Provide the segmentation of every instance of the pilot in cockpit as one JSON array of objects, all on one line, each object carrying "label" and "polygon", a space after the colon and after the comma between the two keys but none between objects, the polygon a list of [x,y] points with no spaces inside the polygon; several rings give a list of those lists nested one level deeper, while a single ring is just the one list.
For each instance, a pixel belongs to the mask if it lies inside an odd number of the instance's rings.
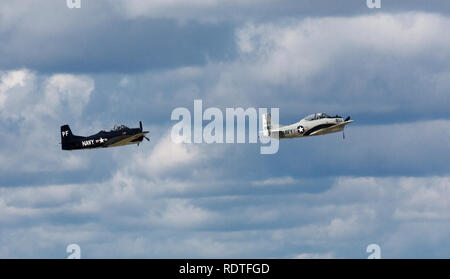
[{"label": "pilot in cockpit", "polygon": [[114,125],[113,130],[114,131],[119,131],[123,129],[124,129],[128,128],[124,125]]}]

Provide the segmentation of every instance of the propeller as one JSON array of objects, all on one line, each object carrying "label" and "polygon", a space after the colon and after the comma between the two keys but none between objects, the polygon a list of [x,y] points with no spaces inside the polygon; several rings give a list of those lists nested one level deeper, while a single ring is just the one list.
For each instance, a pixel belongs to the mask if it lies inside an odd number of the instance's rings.
[{"label": "propeller", "polygon": [[[140,125],[140,129],[142,133],[143,130],[143,125],[141,120],[139,123]],[[151,141],[150,140],[148,137],[144,136],[144,137],[147,141]]]},{"label": "propeller", "polygon": [[[347,116],[344,121],[346,122],[350,120],[352,118],[349,116]],[[345,133],[343,129],[342,132],[343,130],[343,134],[341,135],[343,135],[343,139],[345,139]]]}]

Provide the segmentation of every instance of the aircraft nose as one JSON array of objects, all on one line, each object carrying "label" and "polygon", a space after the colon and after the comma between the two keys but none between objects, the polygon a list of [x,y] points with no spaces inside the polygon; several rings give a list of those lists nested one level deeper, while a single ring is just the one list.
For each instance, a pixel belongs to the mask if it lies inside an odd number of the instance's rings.
[{"label": "aircraft nose", "polygon": [[349,121],[350,120],[350,116],[347,116],[344,121]]}]

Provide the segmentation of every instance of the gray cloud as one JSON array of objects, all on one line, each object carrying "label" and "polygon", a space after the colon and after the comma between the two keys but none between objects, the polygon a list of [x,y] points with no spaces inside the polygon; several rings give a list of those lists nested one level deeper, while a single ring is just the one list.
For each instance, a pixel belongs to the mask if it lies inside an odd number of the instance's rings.
[{"label": "gray cloud", "polygon": [[[312,17],[370,15],[377,14],[378,10],[368,9],[364,0],[354,0],[332,5],[327,1],[269,1],[262,1],[255,5],[253,1],[133,1],[84,1],[81,9],[67,9],[65,1],[15,1],[7,0],[0,3],[0,38],[0,69],[7,70],[25,67],[42,72],[76,72],[81,73],[104,72],[139,72],[184,66],[203,65],[209,61],[233,60],[236,55],[233,34],[234,28],[247,21],[258,22],[277,21],[284,18],[307,18]],[[449,12],[449,3],[435,0],[426,2],[420,1],[384,1],[381,12],[387,13],[391,12],[422,11],[444,14]]]},{"label": "gray cloud", "polygon": [[[74,154],[67,154],[63,158],[55,152],[59,141],[58,122],[70,119],[75,119],[81,115],[84,107],[89,102],[89,98],[94,88],[94,81],[88,77],[65,74],[53,75],[41,81],[35,74],[26,69],[1,73],[0,92],[1,104],[0,123],[5,123],[1,130],[5,135],[3,141],[8,148],[2,148],[0,152],[1,156],[0,161],[2,172],[14,172],[17,168],[24,172],[33,172],[83,168],[84,161],[81,157]],[[41,152],[45,150],[51,152]]]},{"label": "gray cloud", "polygon": [[[190,182],[161,180],[157,175],[143,179],[123,173],[107,182],[97,184],[54,186],[31,188],[2,188],[0,206],[3,212],[1,221],[3,229],[1,235],[2,257],[40,257],[44,256],[59,257],[56,251],[64,248],[67,243],[78,242],[82,247],[85,257],[192,257],[294,257],[317,254],[327,257],[366,257],[364,250],[369,243],[376,242],[382,247],[384,257],[408,256],[412,247],[421,237],[421,247],[427,247],[424,257],[445,257],[445,250],[438,247],[445,246],[448,230],[440,225],[447,220],[448,203],[440,197],[448,195],[448,177],[336,177],[329,190],[319,193],[302,193],[301,184],[297,184],[297,192],[287,194],[275,191],[269,195],[253,190],[251,195],[233,194],[186,198],[172,198],[166,194],[186,186],[195,188],[204,183],[194,180]],[[438,224],[435,230],[429,230],[429,224]],[[411,228],[418,233],[409,237]],[[16,232],[12,238],[8,236],[12,230]],[[23,245],[29,248],[24,252]],[[19,241],[25,241],[18,246]]]},{"label": "gray cloud", "polygon": [[[141,73],[130,75],[96,75],[97,90],[93,97],[93,110],[107,114],[109,109],[124,117],[149,117],[157,121],[167,121],[171,110],[180,106],[192,108],[194,99],[204,99],[204,106],[231,107],[280,107],[282,123],[293,122],[310,113],[321,111],[333,114],[349,114],[363,124],[382,124],[412,122],[421,120],[444,119],[449,118],[447,92],[450,87],[448,80],[449,42],[446,35],[447,18],[435,14],[415,13],[396,14],[383,14],[345,18],[317,18],[301,20],[289,20],[266,24],[248,23],[237,29],[235,35],[239,57],[229,62],[210,62],[203,66],[181,67],[163,71]],[[128,107],[140,108],[130,113]]]},{"label": "gray cloud", "polygon": [[212,0],[208,1],[188,0],[173,1],[147,0],[142,1],[136,0],[122,0],[118,2],[114,1],[115,7],[125,16],[129,18],[138,18],[142,17],[157,18],[169,18],[181,21],[194,20],[212,22],[231,20],[236,21],[248,20],[250,18],[257,20],[272,20],[281,17],[342,16],[351,16],[361,14],[372,14],[379,11],[386,12],[423,11],[431,12],[448,13],[450,10],[450,6],[445,0],[432,0],[425,3],[419,0],[406,1],[404,0],[388,0],[382,1],[382,7],[380,10],[376,9],[368,9],[366,0],[348,0],[344,2],[336,4],[325,0],[319,1],[299,0],[295,1],[289,0],[267,0],[257,1],[258,5],[252,0],[243,0],[239,1],[233,0]]},{"label": "gray cloud", "polygon": [[[324,3],[302,2],[306,8],[328,11],[309,18],[293,17],[282,10],[296,5],[290,2],[267,20],[258,17],[212,20],[201,15],[219,10],[230,14],[238,4],[212,1],[210,7],[198,7],[200,2],[192,1],[193,9],[173,10],[163,2],[153,2],[163,12],[160,19],[144,6],[142,14],[120,13],[115,6],[102,11],[105,2],[89,2],[79,11],[53,7],[53,2],[29,4],[40,13],[25,17],[30,11],[21,1],[0,5],[2,36],[7,38],[0,47],[10,52],[0,66],[0,128],[4,142],[0,151],[0,257],[65,257],[65,245],[75,242],[81,245],[83,257],[366,257],[365,248],[370,243],[379,243],[384,257],[445,257],[449,247],[448,234],[449,144],[442,140],[448,138],[448,60],[447,17],[436,13],[386,13],[405,10],[383,2],[382,14],[364,8],[349,18],[345,6],[325,7]],[[282,123],[294,122],[310,112],[349,113],[357,121],[348,127],[345,142],[339,134],[281,142],[279,154],[261,157],[258,145],[174,145],[167,136],[172,124],[169,120],[171,109],[180,106],[191,108],[195,98],[203,98],[205,106],[255,106],[280,107]],[[78,134],[89,135],[120,122],[131,125],[140,119],[150,129],[152,141],[144,146],[80,153],[62,153],[57,145],[60,125],[68,122]],[[167,37],[156,46],[167,51],[146,60],[146,47],[161,37]],[[148,27],[155,36],[139,45],[135,42]],[[48,16],[52,7],[61,12],[61,25],[52,24],[55,18]],[[46,49],[28,47],[49,39],[55,44]],[[96,74],[45,74],[54,71],[71,72],[88,70]],[[84,38],[84,52],[75,51],[71,44]],[[178,32],[186,33],[187,46],[170,48],[180,43]],[[420,2],[410,1],[409,10],[422,8]],[[251,4],[242,2],[242,14],[246,15]],[[110,27],[117,30],[118,38],[112,32],[101,33]],[[154,68],[148,65],[154,60],[163,62]],[[230,45],[236,52],[227,57]],[[262,9],[269,9],[272,2],[268,1]],[[207,56],[209,48],[218,55]],[[119,56],[117,63],[108,58]],[[196,43],[209,46],[196,48]]]},{"label": "gray cloud", "polygon": [[68,9],[65,5],[65,1],[56,1],[36,2],[6,1],[0,4],[0,13],[3,17],[0,32],[1,41],[0,48],[0,69],[7,70],[25,67],[42,72],[81,72],[85,73],[96,72],[137,72],[145,70],[164,69],[186,65],[200,65],[209,60],[223,59],[234,54],[232,26],[228,24],[210,25],[194,22],[182,24],[166,19],[141,19],[129,20],[116,13],[112,6],[100,1],[86,1],[82,9]]}]

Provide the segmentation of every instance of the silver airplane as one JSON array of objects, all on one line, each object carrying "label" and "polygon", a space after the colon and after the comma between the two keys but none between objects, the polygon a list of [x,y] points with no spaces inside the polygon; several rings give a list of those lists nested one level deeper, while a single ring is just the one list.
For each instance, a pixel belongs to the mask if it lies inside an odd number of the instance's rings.
[{"label": "silver airplane", "polygon": [[345,125],[352,123],[355,120],[350,120],[350,116],[344,119],[340,116],[330,116],[324,113],[317,113],[309,115],[298,122],[290,125],[281,126],[273,126],[270,113],[263,115],[263,135],[267,137],[278,138],[292,138],[321,135],[339,132],[344,130]]}]

